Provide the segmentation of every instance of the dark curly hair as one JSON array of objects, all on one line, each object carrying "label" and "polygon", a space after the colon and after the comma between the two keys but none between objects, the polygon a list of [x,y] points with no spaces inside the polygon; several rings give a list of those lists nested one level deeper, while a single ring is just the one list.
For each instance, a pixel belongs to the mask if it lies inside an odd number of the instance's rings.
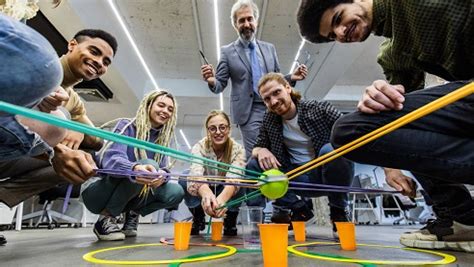
[{"label": "dark curly hair", "polygon": [[83,41],[84,37],[95,38],[99,38],[103,40],[108,43],[113,50],[115,56],[117,49],[118,45],[115,37],[113,36],[109,33],[105,31],[98,29],[85,29],[80,31],[75,34],[74,39],[79,43]]},{"label": "dark curly hair", "polygon": [[315,43],[322,43],[329,42],[333,41],[319,34],[320,23],[322,15],[326,10],[334,7],[340,4],[345,3],[352,3],[354,0],[301,0],[297,12],[297,21],[299,28],[300,33],[302,37],[310,42]]}]

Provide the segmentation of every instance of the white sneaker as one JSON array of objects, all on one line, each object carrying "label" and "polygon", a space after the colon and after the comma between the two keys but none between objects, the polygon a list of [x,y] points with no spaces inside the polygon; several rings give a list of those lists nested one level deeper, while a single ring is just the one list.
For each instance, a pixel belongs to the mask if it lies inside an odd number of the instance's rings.
[{"label": "white sneaker", "polygon": [[474,252],[474,226],[464,225],[457,222],[442,220],[436,219],[438,220],[431,221],[424,227],[417,231],[402,234],[400,238],[400,243],[408,247],[427,249],[442,249],[459,251],[470,252]]}]

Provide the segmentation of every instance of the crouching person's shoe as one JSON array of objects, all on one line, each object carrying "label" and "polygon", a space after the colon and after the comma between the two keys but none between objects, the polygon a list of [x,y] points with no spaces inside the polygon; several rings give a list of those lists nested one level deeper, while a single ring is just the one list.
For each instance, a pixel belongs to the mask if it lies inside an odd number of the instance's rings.
[{"label": "crouching person's shoe", "polygon": [[93,232],[95,233],[99,240],[106,241],[115,241],[124,240],[126,236],[122,232],[116,221],[116,218],[111,216],[101,216],[97,222],[95,223]]},{"label": "crouching person's shoe", "polygon": [[227,215],[224,219],[224,236],[236,236],[237,234],[237,218],[239,213],[237,212],[228,211],[227,214]]},{"label": "crouching person's shoe", "polygon": [[200,205],[195,208],[191,208],[189,209],[193,216],[193,221],[192,225],[191,234],[193,236],[198,236],[200,233],[200,231],[204,230],[206,225],[205,220],[205,214],[202,208]]},{"label": "crouching person's shoe", "polygon": [[139,222],[139,214],[134,212],[135,211],[129,211],[125,213],[125,221],[123,226],[122,231],[126,238],[127,237],[136,237],[137,235],[137,230]]},{"label": "crouching person's shoe", "polygon": [[333,237],[337,239],[339,238],[339,236],[337,232],[336,222],[351,222],[350,218],[351,216],[349,210],[346,208],[340,208],[331,206],[330,209],[330,218],[332,225]]},{"label": "crouching person's shoe", "polygon": [[400,243],[408,247],[427,249],[437,249],[461,251],[470,252],[474,252],[474,226],[465,225],[454,221],[444,220],[437,219],[429,222],[425,227],[417,231],[401,234]]}]

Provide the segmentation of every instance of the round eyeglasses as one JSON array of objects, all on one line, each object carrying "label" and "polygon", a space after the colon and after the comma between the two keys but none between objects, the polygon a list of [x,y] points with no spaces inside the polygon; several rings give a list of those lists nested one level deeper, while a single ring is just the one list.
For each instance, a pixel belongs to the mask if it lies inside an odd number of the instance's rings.
[{"label": "round eyeglasses", "polygon": [[227,125],[222,125],[216,126],[212,125],[207,128],[209,132],[213,134],[217,132],[218,129],[221,133],[226,132],[229,128],[229,126]]}]

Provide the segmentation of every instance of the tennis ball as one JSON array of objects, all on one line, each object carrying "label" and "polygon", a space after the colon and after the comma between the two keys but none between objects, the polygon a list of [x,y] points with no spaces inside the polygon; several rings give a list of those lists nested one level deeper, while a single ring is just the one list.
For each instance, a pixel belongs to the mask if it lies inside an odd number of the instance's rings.
[{"label": "tennis ball", "polygon": [[264,184],[260,186],[260,190],[264,196],[270,199],[276,199],[280,198],[284,196],[288,190],[289,181],[288,180],[285,174],[277,169],[271,169],[264,172],[263,171],[263,175],[260,176],[260,178],[265,179],[267,179],[272,176],[282,176],[286,179],[279,181],[271,181]]}]

